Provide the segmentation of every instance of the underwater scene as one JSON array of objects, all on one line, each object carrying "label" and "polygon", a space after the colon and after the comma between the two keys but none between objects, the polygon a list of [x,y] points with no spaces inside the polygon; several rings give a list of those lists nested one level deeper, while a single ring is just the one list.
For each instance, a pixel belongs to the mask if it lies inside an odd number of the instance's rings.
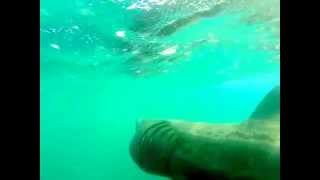
[{"label": "underwater scene", "polygon": [[280,174],[280,28],[280,0],[40,0],[40,180],[188,180],[195,179],[236,180],[280,180]]}]

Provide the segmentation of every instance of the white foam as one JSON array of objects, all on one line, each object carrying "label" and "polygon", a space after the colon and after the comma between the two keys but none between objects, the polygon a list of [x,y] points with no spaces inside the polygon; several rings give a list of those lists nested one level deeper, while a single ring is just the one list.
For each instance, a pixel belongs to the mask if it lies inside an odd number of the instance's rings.
[{"label": "white foam", "polygon": [[131,5],[126,8],[127,10],[131,10],[139,8],[138,7],[136,3],[135,3]]},{"label": "white foam", "polygon": [[132,10],[137,9],[144,10],[148,11],[152,9],[147,3],[139,2],[141,3],[135,3],[131,5],[126,8],[128,10]]}]

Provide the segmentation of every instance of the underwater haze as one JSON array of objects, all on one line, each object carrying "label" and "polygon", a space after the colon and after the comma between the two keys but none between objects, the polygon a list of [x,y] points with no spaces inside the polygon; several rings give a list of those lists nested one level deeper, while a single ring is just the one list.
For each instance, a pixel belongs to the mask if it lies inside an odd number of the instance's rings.
[{"label": "underwater haze", "polygon": [[241,122],[247,119],[265,95],[274,87],[280,84],[280,29],[279,0],[40,0],[40,142],[40,170],[41,180],[159,180],[164,178],[145,173],[132,160],[129,153],[129,145],[136,128],[136,123],[144,119],[180,119],[197,122]]}]

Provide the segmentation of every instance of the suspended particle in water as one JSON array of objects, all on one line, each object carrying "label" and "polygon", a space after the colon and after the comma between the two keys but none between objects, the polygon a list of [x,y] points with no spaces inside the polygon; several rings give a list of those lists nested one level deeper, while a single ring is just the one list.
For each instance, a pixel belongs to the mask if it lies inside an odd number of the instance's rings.
[{"label": "suspended particle in water", "polygon": [[219,43],[219,39],[214,35],[211,33],[209,33],[208,36],[208,42],[209,42],[214,44]]},{"label": "suspended particle in water", "polygon": [[171,47],[170,47],[164,50],[159,53],[160,55],[164,55],[165,56],[175,54],[178,46],[173,46]]},{"label": "suspended particle in water", "polygon": [[60,46],[57,44],[50,44],[51,47],[55,49],[60,49]]},{"label": "suspended particle in water", "polygon": [[141,74],[143,72],[140,70],[135,70],[136,75],[137,74]]},{"label": "suspended particle in water", "polygon": [[240,66],[240,62],[242,61],[239,60],[235,62],[232,66],[232,67],[234,70],[238,70]]},{"label": "suspended particle in water", "polygon": [[191,55],[192,52],[190,51],[188,51],[183,53],[185,54],[183,55],[187,56]]},{"label": "suspended particle in water", "polygon": [[131,54],[136,55],[140,53],[140,51],[138,50],[136,50],[131,52],[133,53]]},{"label": "suspended particle in water", "polygon": [[125,31],[117,31],[116,34],[116,36],[122,38],[126,36]]},{"label": "suspended particle in water", "polygon": [[79,30],[80,29],[79,26],[75,25],[71,27],[73,28],[71,29]]},{"label": "suspended particle in water", "polygon": [[40,9],[40,16],[49,16],[49,12],[45,9]]},{"label": "suspended particle in water", "polygon": [[164,69],[163,71],[162,69],[162,73],[168,73],[170,71],[168,69]]},{"label": "suspended particle in water", "polygon": [[91,9],[87,8],[82,8],[84,9],[80,9],[79,13],[84,16],[95,16],[95,14]]},{"label": "suspended particle in water", "polygon": [[40,28],[40,32],[47,33],[48,33],[48,34],[52,32],[46,29]]}]

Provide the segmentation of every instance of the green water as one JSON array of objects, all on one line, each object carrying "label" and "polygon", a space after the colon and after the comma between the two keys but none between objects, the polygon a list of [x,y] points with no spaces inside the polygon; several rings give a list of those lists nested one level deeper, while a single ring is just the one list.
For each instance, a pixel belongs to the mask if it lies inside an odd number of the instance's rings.
[{"label": "green water", "polygon": [[[272,25],[269,21],[246,23],[240,19],[248,12],[243,10],[223,13],[211,18],[206,18],[186,26],[170,36],[152,39],[166,47],[186,45],[185,52],[190,55],[178,57],[176,61],[162,65],[156,63],[127,65],[126,61],[132,56],[126,50],[126,42],[136,45],[140,50],[151,41],[143,39],[138,33],[130,30],[140,12],[139,10],[130,10],[125,9],[135,1],[97,0],[41,0],[40,14],[41,72],[40,86],[41,122],[40,136],[41,140],[41,168],[40,172],[42,180],[120,180],[139,179],[143,180],[164,179],[144,173],[136,166],[129,156],[129,143],[134,133],[136,121],[143,119],[182,119],[192,121],[219,122],[240,122],[248,118],[264,95],[276,85],[280,84],[280,62],[278,49],[270,48],[279,45],[279,38]],[[217,40],[192,48],[187,44],[213,35]],[[160,19],[182,17],[184,13],[178,14],[161,14]],[[143,68],[138,72],[147,72],[145,76],[139,76],[132,72],[132,68]],[[126,31],[125,41],[115,35],[117,31]]]}]

